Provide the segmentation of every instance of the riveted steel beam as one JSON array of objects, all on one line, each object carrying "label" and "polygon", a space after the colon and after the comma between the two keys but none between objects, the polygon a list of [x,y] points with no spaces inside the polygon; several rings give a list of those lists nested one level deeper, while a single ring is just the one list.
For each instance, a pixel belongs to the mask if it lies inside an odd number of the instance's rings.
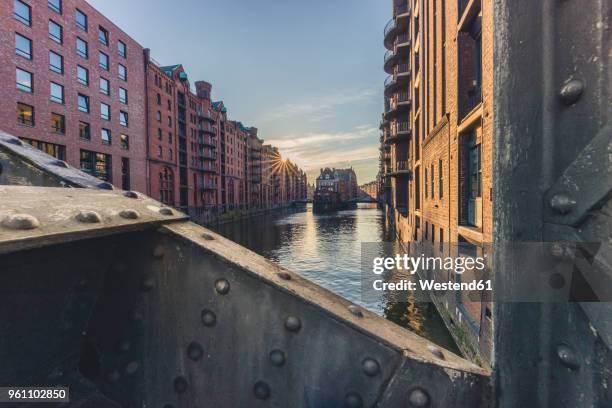
[{"label": "riveted steel beam", "polygon": [[43,188],[16,186],[0,186],[0,254],[74,240],[79,240],[124,231],[143,229],[169,222],[187,219],[187,216],[148,197],[134,192],[110,191],[87,189]]}]

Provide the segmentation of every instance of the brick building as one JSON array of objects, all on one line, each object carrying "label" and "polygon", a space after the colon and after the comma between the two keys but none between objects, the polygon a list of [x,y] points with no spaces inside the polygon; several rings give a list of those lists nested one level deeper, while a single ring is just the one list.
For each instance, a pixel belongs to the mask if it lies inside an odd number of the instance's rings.
[{"label": "brick building", "polygon": [[[381,188],[388,220],[401,241],[429,242],[431,248],[449,248],[441,243],[460,243],[460,250],[470,255],[481,254],[492,238],[492,155],[493,25],[493,1],[393,0],[393,17],[384,31],[384,45],[388,50],[384,60],[384,69],[390,75],[385,84],[385,110],[381,127],[383,131],[381,150]],[[463,351],[476,360],[486,364],[490,361],[491,311],[488,304],[448,295],[435,300],[438,306],[447,310],[443,315]]]},{"label": "brick building", "polygon": [[0,54],[4,63],[0,66],[0,74],[3,79],[0,102],[0,125],[2,129],[62,160],[91,174],[125,189],[146,191],[146,130],[143,106],[145,101],[142,47],[84,0],[5,0],[0,3]]}]

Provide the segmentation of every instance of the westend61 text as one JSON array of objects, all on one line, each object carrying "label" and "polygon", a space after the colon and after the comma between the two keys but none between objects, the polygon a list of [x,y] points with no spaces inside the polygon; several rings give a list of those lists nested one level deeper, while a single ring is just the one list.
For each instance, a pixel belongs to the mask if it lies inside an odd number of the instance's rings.
[{"label": "westend61 text", "polygon": [[455,282],[451,281],[443,282],[437,282],[433,280],[420,280],[416,282],[404,279],[396,282],[386,282],[382,280],[375,280],[373,283],[374,290],[381,291],[413,291],[418,290],[429,291],[433,290],[438,291],[492,291],[492,284],[491,280],[473,280],[469,282]]}]

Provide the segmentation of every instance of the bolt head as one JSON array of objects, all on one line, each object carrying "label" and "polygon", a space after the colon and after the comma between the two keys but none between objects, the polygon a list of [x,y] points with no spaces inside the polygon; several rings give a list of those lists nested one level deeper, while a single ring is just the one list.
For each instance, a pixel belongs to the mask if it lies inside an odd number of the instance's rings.
[{"label": "bolt head", "polygon": [[269,358],[272,364],[279,367],[284,365],[286,358],[284,352],[280,350],[276,349],[277,350],[272,350],[269,355]]},{"label": "bolt head", "polygon": [[68,168],[68,164],[65,161],[61,160],[56,160],[51,163],[51,164],[55,166],[64,168]]},{"label": "bolt head", "polygon": [[114,188],[112,184],[107,182],[101,182],[103,183],[100,183],[96,186],[100,189],[107,190],[113,190]]},{"label": "bolt head", "polygon": [[205,234],[202,234],[202,238],[206,240],[214,240],[215,238],[211,235],[207,233],[203,233]]},{"label": "bolt head", "polygon": [[410,393],[408,399],[410,406],[418,408],[426,407],[429,405],[430,401],[429,395],[423,390],[419,388],[414,388]]},{"label": "bolt head", "polygon": [[15,137],[6,140],[6,142],[17,146],[23,146],[23,142],[19,139]]},{"label": "bolt head", "polygon": [[130,375],[135,373],[139,368],[139,364],[137,361],[133,361],[127,364],[125,369],[126,373]]},{"label": "bolt head", "polygon": [[286,272],[280,272],[276,275],[281,279],[286,280],[291,280],[292,278],[290,274]]},{"label": "bolt head", "polygon": [[31,215],[27,214],[10,214],[3,219],[1,224],[5,227],[10,229],[19,230],[29,230],[39,228],[40,224],[37,218]]},{"label": "bolt head", "polygon": [[348,408],[362,408],[363,406],[363,401],[362,397],[357,393],[355,392],[351,392],[345,395],[345,406]]},{"label": "bolt head", "polygon": [[162,207],[161,209],[160,207],[159,213],[163,215],[170,216],[174,215],[174,213],[172,209],[167,207]]},{"label": "bolt head", "polygon": [[206,309],[203,309],[201,313],[201,319],[204,326],[211,327],[215,325],[216,323],[216,317],[215,313],[210,310]]},{"label": "bolt head", "polygon": [[577,102],[580,98],[584,91],[584,86],[583,82],[577,79],[572,79],[563,86],[560,92],[560,96],[562,100],[565,105],[571,105]]},{"label": "bolt head", "polygon": [[76,215],[76,219],[78,222],[85,223],[98,223],[102,222],[102,218],[101,217],[97,212],[93,211],[83,210],[85,211],[81,211]]},{"label": "bolt head", "polygon": [[117,348],[120,353],[124,353],[128,351],[131,347],[131,345],[130,341],[126,340],[124,340],[120,342],[119,343],[117,347]]},{"label": "bolt head", "polygon": [[165,252],[164,248],[162,245],[158,245],[154,248],[153,253],[153,257],[157,258],[161,258],[164,256]]},{"label": "bolt head", "polygon": [[152,277],[148,277],[143,280],[141,288],[144,292],[147,292],[151,290],[155,287],[155,281]]},{"label": "bolt head", "polygon": [[125,219],[134,220],[139,218],[140,216],[138,212],[138,211],[131,209],[125,209],[127,210],[122,210],[119,214],[120,217]]},{"label": "bolt head", "polygon": [[355,305],[349,305],[348,308],[349,312],[355,316],[360,318],[363,317],[363,313],[359,307]]},{"label": "bolt head", "polygon": [[432,345],[428,345],[427,348],[430,353],[436,357],[440,359],[444,360],[445,358],[444,354],[441,349],[437,347]]},{"label": "bolt head", "polygon": [[301,328],[301,322],[299,318],[294,316],[288,316],[285,321],[285,326],[287,330],[294,332],[298,332]]},{"label": "bolt head", "polygon": [[573,349],[568,346],[564,344],[562,344],[557,347],[557,355],[562,364],[572,370],[576,370],[580,368],[580,363],[578,358],[576,354]]},{"label": "bolt head", "polygon": [[228,280],[223,278],[219,279],[215,282],[215,289],[218,293],[222,295],[226,295],[230,290],[230,284]]},{"label": "bolt head", "polygon": [[128,198],[135,199],[139,198],[138,194],[136,192],[132,191],[125,191],[123,195]]},{"label": "bolt head", "polygon": [[269,398],[271,393],[270,387],[269,386],[266,382],[262,381],[259,381],[255,383],[253,391],[254,393],[255,398],[261,400],[265,400]]},{"label": "bolt head", "polygon": [[196,342],[192,342],[188,345],[187,352],[187,357],[193,361],[197,361],[201,359],[204,353],[203,347],[200,344]]},{"label": "bolt head", "polygon": [[106,376],[106,381],[110,383],[113,383],[119,380],[120,376],[120,374],[117,370],[113,370],[109,372],[108,372]]},{"label": "bolt head", "polygon": [[367,376],[376,376],[380,371],[380,367],[379,363],[375,360],[371,358],[366,358],[362,363],[362,368],[364,372]]},{"label": "bolt head", "polygon": [[174,388],[175,392],[180,394],[184,393],[187,389],[188,388],[188,384],[187,380],[183,377],[179,376],[175,378],[174,383]]},{"label": "bolt head", "polygon": [[556,194],[551,198],[550,203],[551,208],[556,212],[563,215],[567,214],[573,211],[577,204],[575,199],[564,193],[559,193],[561,194]]}]

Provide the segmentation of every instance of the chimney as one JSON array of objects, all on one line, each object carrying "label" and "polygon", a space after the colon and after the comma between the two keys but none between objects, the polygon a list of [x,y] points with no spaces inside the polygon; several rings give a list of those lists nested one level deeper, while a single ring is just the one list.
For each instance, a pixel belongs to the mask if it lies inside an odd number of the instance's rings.
[{"label": "chimney", "polygon": [[210,100],[211,96],[212,86],[211,84],[205,81],[196,81],[195,84],[197,96],[203,99],[207,99]]}]

